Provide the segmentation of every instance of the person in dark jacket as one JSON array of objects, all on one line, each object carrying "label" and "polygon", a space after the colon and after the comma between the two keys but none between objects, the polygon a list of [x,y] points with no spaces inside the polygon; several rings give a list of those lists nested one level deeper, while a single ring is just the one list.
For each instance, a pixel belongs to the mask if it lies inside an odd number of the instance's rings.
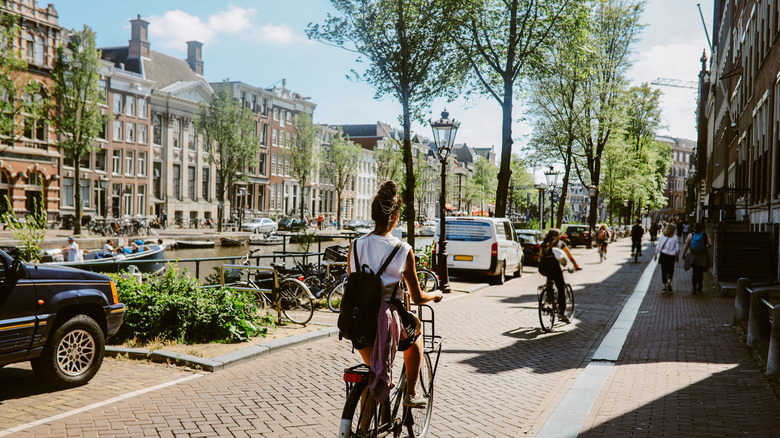
[{"label": "person in dark jacket", "polygon": [[635,251],[638,252],[639,257],[642,255],[641,246],[641,240],[644,233],[644,228],[640,224],[640,219],[636,219],[634,224],[631,230],[632,248],[631,256],[634,256]]},{"label": "person in dark jacket", "polygon": [[544,271],[544,275],[554,282],[558,291],[558,316],[559,320],[565,323],[570,323],[569,319],[563,314],[566,307],[565,284],[560,262],[554,256],[553,248],[557,248],[561,249],[572,263],[576,271],[581,269],[574,259],[565,243],[561,239],[561,230],[553,228],[548,231],[540,247],[540,255],[539,259],[540,271]]}]

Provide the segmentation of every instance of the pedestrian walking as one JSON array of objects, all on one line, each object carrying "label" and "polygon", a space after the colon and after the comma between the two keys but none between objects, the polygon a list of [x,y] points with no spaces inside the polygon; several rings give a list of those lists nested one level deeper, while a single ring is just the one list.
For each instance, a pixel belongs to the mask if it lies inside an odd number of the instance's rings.
[{"label": "pedestrian walking", "polygon": [[676,233],[678,238],[682,243],[683,239],[683,224],[681,220],[677,218],[676,225]]},{"label": "pedestrian walking", "polygon": [[322,230],[323,228],[323,223],[324,219],[322,215],[323,214],[319,214],[317,220],[317,225],[319,230]]},{"label": "pedestrian walking", "polygon": [[163,210],[160,217],[160,225],[162,229],[166,229],[167,215],[165,211]]},{"label": "pedestrian walking", "polygon": [[679,247],[678,240],[675,235],[675,225],[669,224],[664,230],[663,234],[659,237],[654,256],[654,260],[658,260],[661,265],[662,273],[663,293],[672,292],[672,282],[674,271],[674,264],[678,259]]},{"label": "pedestrian walking", "polygon": [[684,222],[683,220],[683,228],[682,233],[683,241],[686,241],[688,237],[689,233],[689,225],[686,219]]},{"label": "pedestrian walking", "polygon": [[712,242],[708,234],[704,230],[703,225],[698,221],[693,227],[693,233],[687,237],[683,251],[683,257],[687,271],[689,267],[693,270],[692,275],[692,280],[693,286],[692,293],[696,294],[703,291],[703,283],[704,271],[709,269],[710,265],[710,259],[707,249],[712,246]]}]

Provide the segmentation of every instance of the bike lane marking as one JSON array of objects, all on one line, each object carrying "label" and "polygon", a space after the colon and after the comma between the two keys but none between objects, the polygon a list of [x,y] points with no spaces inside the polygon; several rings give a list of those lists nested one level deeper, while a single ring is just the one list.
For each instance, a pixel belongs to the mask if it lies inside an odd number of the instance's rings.
[{"label": "bike lane marking", "polygon": [[536,436],[540,438],[553,437],[559,438],[568,437],[577,437],[585,422],[624,345],[642,303],[649,288],[658,261],[652,260],[643,272],[636,286],[629,297],[619,315],[588,364],[572,385],[564,397],[539,431]]},{"label": "bike lane marking", "polygon": [[127,393],[116,397],[79,408],[49,417],[45,418],[4,430],[0,430],[0,437],[7,436],[33,427],[52,422],[82,413],[94,409],[150,392],[170,386],[176,385],[206,375],[203,373],[198,373],[183,378]]}]

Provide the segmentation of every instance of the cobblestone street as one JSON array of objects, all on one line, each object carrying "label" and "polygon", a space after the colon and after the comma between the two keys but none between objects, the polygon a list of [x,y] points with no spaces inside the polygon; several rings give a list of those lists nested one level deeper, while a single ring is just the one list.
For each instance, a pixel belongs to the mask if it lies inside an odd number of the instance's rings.
[{"label": "cobblestone street", "polygon": [[[0,407],[0,434],[28,437],[71,436],[249,436],[292,437],[335,436],[344,399],[342,369],[359,361],[346,342],[333,337],[289,348],[219,372],[203,374],[155,364],[107,359],[98,376],[86,387],[50,393],[35,383],[32,373],[22,368],[0,370],[0,386],[11,394]],[[438,333],[445,337],[436,380],[436,389],[430,437],[535,437],[588,364],[651,259],[652,247],[648,245],[640,264],[627,262],[630,243],[623,239],[611,247],[608,260],[600,264],[595,250],[576,248],[573,253],[584,270],[567,276],[575,291],[576,315],[571,325],[557,325],[551,334],[540,331],[535,290],[543,278],[528,266],[523,277],[469,294],[451,294],[435,307]],[[680,268],[675,283],[676,294],[660,296],[660,273],[657,269],[624,348],[587,417],[580,435],[593,437],[608,436],[772,436],[780,427],[780,404],[772,386],[730,326],[733,297],[690,296],[690,276]],[[72,414],[68,412],[95,403],[99,405]]]}]

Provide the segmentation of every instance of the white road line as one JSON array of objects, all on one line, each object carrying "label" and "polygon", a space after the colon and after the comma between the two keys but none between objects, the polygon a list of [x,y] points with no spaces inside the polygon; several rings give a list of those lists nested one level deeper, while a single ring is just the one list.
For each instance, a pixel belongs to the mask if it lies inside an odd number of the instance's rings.
[{"label": "white road line", "polygon": [[577,437],[585,422],[626,340],[642,302],[648,290],[657,262],[652,260],[645,269],[636,286],[609,332],[602,341],[594,356],[540,430],[536,437],[541,438],[553,437],[558,438]]},{"label": "white road line", "polygon": [[201,373],[197,373],[177,380],[164,383],[151,387],[131,392],[103,401],[69,411],[29,423],[12,428],[0,431],[0,437],[7,436],[33,427],[62,419],[97,408],[140,395],[149,392],[188,381],[197,378],[201,377],[206,374]]}]

